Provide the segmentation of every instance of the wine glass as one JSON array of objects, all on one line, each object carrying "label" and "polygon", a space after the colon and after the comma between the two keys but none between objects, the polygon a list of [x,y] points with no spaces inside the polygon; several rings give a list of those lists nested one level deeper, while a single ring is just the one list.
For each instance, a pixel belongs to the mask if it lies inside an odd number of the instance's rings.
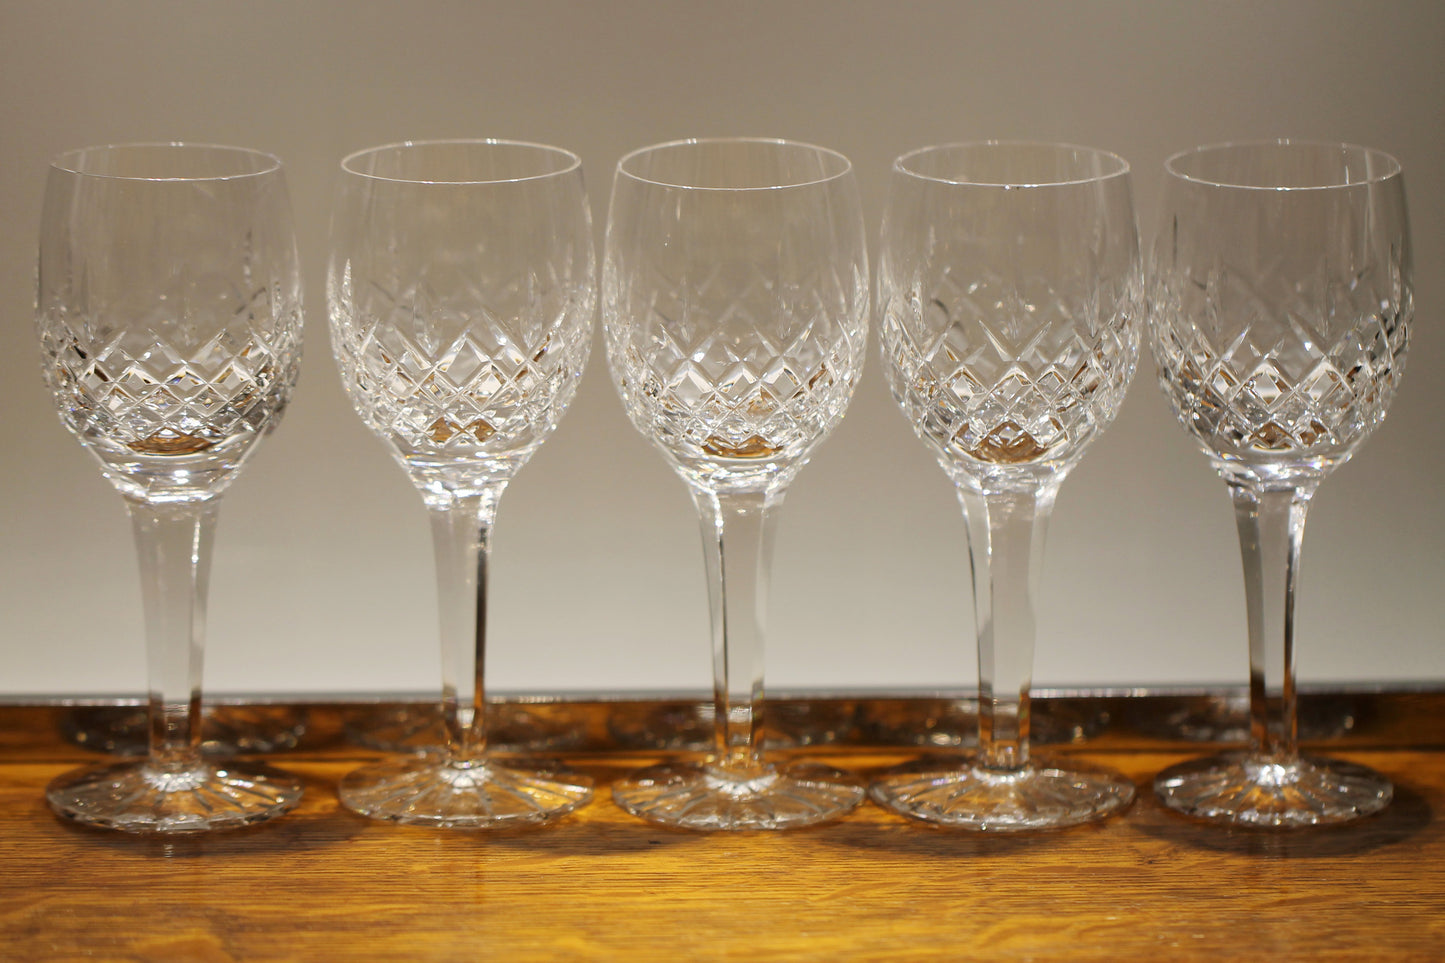
[{"label": "wine glass", "polygon": [[788,485],[844,413],[863,367],[867,324],[867,260],[860,204],[848,159],[830,150],[782,140],[714,139],[672,142],[635,151],[619,161],[613,185],[604,257],[603,306],[609,364],[629,417],[687,483],[700,516],[711,603],[715,697],[713,753],[701,764],[679,762],[645,769],[614,785],[613,797],[623,809],[654,822],[699,830],[776,829],[810,824],[846,813],[862,800],[862,787],[839,771],[813,763],[771,764],[763,756],[763,645],[774,519]]},{"label": "wine glass", "polygon": [[1074,825],[1121,810],[1133,799],[1133,786],[1117,773],[1031,759],[1029,694],[1035,632],[1034,598],[1039,582],[1047,521],[1063,479],[1119,411],[1137,360],[1141,278],[1128,164],[1115,154],[1067,145],[986,142],[922,148],[894,161],[883,223],[879,286],[884,365],[893,397],[955,484],[966,516],[973,580],[979,663],[978,752],[925,760],[888,772],[871,786],[871,797],[893,811],[931,823],[991,831],[1014,831]]},{"label": "wine glass", "polygon": [[1197,148],[1167,160],[1161,223],[1150,257],[1151,343],[1163,388],[1178,418],[1224,478],[1235,508],[1245,576],[1250,668],[1250,748],[1178,765],[1159,774],[1154,789],[1166,806],[1189,815],[1226,824],[1283,827],[1342,822],[1380,811],[1393,796],[1389,780],[1363,767],[1301,754],[1298,749],[1294,653],[1294,616],[1300,548],[1309,500],[1325,476],[1348,459],[1385,416],[1402,374],[1413,310],[1410,245],[1400,164],[1385,153],[1353,145],[1276,141]]},{"label": "wine glass", "polygon": [[347,395],[365,424],[382,439],[420,492],[431,519],[438,581],[443,675],[441,710],[446,736],[445,751],[389,760],[353,771],[339,785],[343,805],[372,818],[434,827],[490,828],[543,822],[574,810],[591,796],[591,779],[544,760],[500,760],[488,752],[484,688],[487,570],[498,501],[511,479],[555,428],[576,391],[589,351],[595,303],[595,258],[581,164],[577,155],[551,146],[497,140],[404,142],[358,152],[343,160],[334,213],[327,292],[333,347]]},{"label": "wine glass", "polygon": [[46,797],[56,813],[83,823],[132,832],[177,833],[236,827],[269,819],[293,807],[302,793],[297,779],[261,765],[201,758],[201,675],[207,588],[219,499],[260,441],[278,422],[298,375],[302,333],[300,277],[288,198],[280,161],[267,154],[237,148],[180,144],[132,144],[81,149],[58,156],[50,168],[42,216],[37,313],[45,376],[64,423],[97,460],[104,475],[122,493],[132,520],[141,574],[149,670],[149,754],[144,760],[66,773],[50,784]]}]

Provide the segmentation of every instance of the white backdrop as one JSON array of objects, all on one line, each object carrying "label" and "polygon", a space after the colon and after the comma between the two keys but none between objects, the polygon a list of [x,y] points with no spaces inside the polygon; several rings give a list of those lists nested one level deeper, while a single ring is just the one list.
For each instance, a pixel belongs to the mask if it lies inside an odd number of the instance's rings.
[{"label": "white backdrop", "polygon": [[[576,2],[7,0],[0,4],[0,399],[0,695],[136,693],[145,687],[138,587],[122,502],[59,423],[42,388],[32,326],[34,250],[46,161],[64,148],[126,140],[196,140],[260,147],[286,160],[307,280],[309,346],[293,408],[225,499],[216,546],[206,680],[210,692],[356,692],[436,689],[439,673],[428,531],[419,497],[347,406],[330,358],[322,292],[331,183],[342,154],[396,139],[493,136],[559,143],[584,157],[600,242],[613,164],[630,147],[691,135],[785,136],[835,147],[854,159],[873,239],[890,158],[923,143],[988,138],[1064,140],[1112,149],[1132,161],[1143,236],[1152,235],[1163,158],[1195,143],[1277,136],[1358,141],[1396,153],[1405,167],[1416,245],[1417,316],[1406,380],[1386,425],[1316,496],[1305,543],[1298,663],[1304,681],[1445,681],[1441,411],[1445,404],[1440,316],[1445,303],[1445,3],[1372,0],[1005,2],[580,0]],[[501,690],[703,689],[710,685],[706,601],[696,524],[685,489],[627,423],[605,372],[599,344],[572,413],[507,492],[496,534],[489,683]],[[975,678],[964,524],[947,481],[888,399],[874,351],[853,410],[791,490],[777,542],[768,678],[772,688],[970,686]],[[1241,682],[1246,676],[1243,594],[1232,513],[1222,484],[1172,421],[1146,357],[1122,415],[1064,486],[1054,517],[1041,603],[1036,679],[1057,684]]]}]

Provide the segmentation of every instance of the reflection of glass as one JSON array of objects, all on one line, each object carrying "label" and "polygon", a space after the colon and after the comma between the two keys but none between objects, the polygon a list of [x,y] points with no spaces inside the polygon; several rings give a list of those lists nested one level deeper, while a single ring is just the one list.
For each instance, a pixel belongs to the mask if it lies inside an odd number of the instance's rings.
[{"label": "reflection of glass", "polygon": [[1138,344],[1139,258],[1127,163],[1111,154],[1071,146],[985,143],[925,148],[895,160],[882,232],[879,297],[885,370],[895,399],[955,484],[967,517],[979,655],[978,751],[965,760],[923,760],[876,780],[870,794],[886,808],[929,822],[997,832],[1072,825],[1119,811],[1131,801],[1134,787],[1118,774],[1037,761],[1030,757],[1030,681],[1035,628],[1033,602],[1041,567],[1045,528],[1060,484],[1091,442],[1116,417],[1135,365]]},{"label": "reflection of glass", "polygon": [[812,764],[775,765],[763,759],[763,644],[774,515],[790,482],[843,415],[861,372],[866,341],[867,265],[859,199],[848,160],[835,152],[790,142],[736,139],[680,142],[641,149],[620,160],[614,181],[607,233],[603,300],[609,362],[629,417],[687,483],[700,513],[712,607],[716,706],[714,752],[705,763],[655,766],[614,785],[614,798],[623,809],[656,822],[696,829],[776,829],[813,823],[846,813],[861,801],[861,788],[837,770]]},{"label": "reflection of glass", "polygon": [[[622,749],[652,749],[674,751],[707,751],[714,747],[717,728],[715,706],[711,703],[677,701],[643,706],[631,711],[619,708],[609,713],[607,728],[614,743]],[[764,735],[766,749],[782,749],[847,741],[857,733],[858,704],[851,700],[819,699],[769,699],[767,709],[768,725]]]},{"label": "reflection of glass", "polygon": [[[918,745],[939,748],[976,747],[979,723],[977,698],[963,699],[914,699],[890,701],[873,708],[865,716],[862,726],[869,741],[890,745]],[[1030,698],[1030,745],[1076,743],[1100,735],[1110,724],[1109,710],[1077,699],[1041,699]]]},{"label": "reflection of glass", "polygon": [[383,439],[421,493],[431,517],[438,575],[444,676],[441,706],[447,749],[437,756],[399,758],[356,770],[343,779],[338,792],[346,807],[373,818],[438,827],[480,828],[540,822],[571,811],[591,797],[590,779],[545,762],[497,759],[489,753],[483,688],[487,565],[496,507],[508,482],[553,431],[574,395],[589,351],[595,296],[590,216],[578,157],[560,149],[523,143],[472,141],[399,144],[360,152],[344,160],[333,224],[328,294],[334,349],[346,391],[365,424]]},{"label": "reflection of glass", "polygon": [[300,783],[287,775],[255,764],[216,764],[201,757],[200,688],[207,584],[219,497],[281,415],[298,373],[302,328],[299,272],[287,193],[279,161],[268,155],[236,148],[167,144],[89,148],[61,155],[50,168],[42,220],[37,318],[46,379],[63,420],[126,499],[138,548],[148,644],[150,749],[146,760],[68,773],[51,783],[46,796],[55,812],[79,822],[132,832],[191,832],[256,823],[288,811],[300,797]]},{"label": "reflection of glass", "polygon": [[[1169,707],[1139,705],[1131,715],[1132,724],[1140,733],[1163,738],[1194,742],[1237,743],[1249,741],[1251,725],[1249,693],[1213,693],[1199,696],[1180,696],[1170,701]],[[1297,700],[1298,737],[1302,741],[1319,741],[1339,738],[1356,730],[1360,724],[1362,708],[1359,699],[1346,695],[1320,693],[1312,695],[1300,694]]]},{"label": "reflection of glass", "polygon": [[[487,701],[484,705],[488,747],[497,752],[519,753],[563,750],[577,746],[583,741],[584,720],[578,713],[560,705],[548,703],[531,704]],[[435,754],[445,751],[447,732],[443,707],[435,702],[380,706],[351,713],[344,726],[346,737],[354,744],[378,751],[397,753]]]},{"label": "reflection of glass", "polygon": [[1159,775],[1154,788],[1166,805],[1187,814],[1226,823],[1287,826],[1340,822],[1381,810],[1393,795],[1388,780],[1363,768],[1298,753],[1293,631],[1299,554],[1309,500],[1325,476],[1348,459],[1384,417],[1401,378],[1413,308],[1410,247],[1400,166],[1388,154],[1350,145],[1273,142],[1202,148],[1177,155],[1167,162],[1163,212],[1150,263],[1151,339],[1162,386],[1178,418],[1225,479],[1234,503],[1244,562],[1250,657],[1251,724],[1249,749],[1182,764]]},{"label": "reflection of glass", "polygon": [[[229,704],[203,705],[201,715],[201,752],[214,756],[270,753],[295,748],[306,727],[306,709],[285,705]],[[68,740],[84,747],[119,755],[140,755],[147,750],[148,728],[147,711],[143,706],[78,706],[68,712],[62,723],[63,733]]]}]

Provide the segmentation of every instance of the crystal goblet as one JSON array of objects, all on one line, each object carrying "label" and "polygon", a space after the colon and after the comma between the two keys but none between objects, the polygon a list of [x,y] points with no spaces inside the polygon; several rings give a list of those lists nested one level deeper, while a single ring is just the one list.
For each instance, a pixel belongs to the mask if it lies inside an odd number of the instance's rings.
[{"label": "crystal goblet", "polygon": [[1294,618],[1300,550],[1309,501],[1324,477],[1349,459],[1384,418],[1402,375],[1413,311],[1410,244],[1401,166],[1387,154],[1363,146],[1276,141],[1197,148],[1167,160],[1160,227],[1151,250],[1149,275],[1150,337],[1162,387],[1178,419],[1226,482],[1235,510],[1244,566],[1250,665],[1249,748],[1175,766],[1158,775],[1154,789],[1166,806],[1192,816],[1222,823],[1270,828],[1344,822],[1379,811],[1391,801],[1390,781],[1363,767],[1299,753],[1294,663]]},{"label": "crystal goblet", "polygon": [[131,832],[179,833],[236,827],[266,820],[293,807],[302,793],[297,779],[256,763],[217,762],[201,756],[201,674],[208,579],[220,496],[280,417],[298,376],[302,332],[300,279],[288,197],[280,162],[272,155],[237,148],[176,144],[137,144],[88,148],[61,155],[50,167],[42,219],[37,317],[46,380],[64,422],[124,497],[133,525],[141,572],[149,667],[149,754],[139,761],[67,773],[50,784],[46,797],[56,813],[79,822]]},{"label": "crystal goblet", "polygon": [[763,757],[763,646],[774,517],[790,482],[845,412],[862,368],[866,341],[868,272],[860,205],[849,161],[838,153],[809,145],[777,140],[717,139],[674,142],[637,150],[619,161],[612,190],[604,260],[603,309],[609,364],[627,414],[687,484],[700,516],[711,603],[714,665],[714,750],[704,762],[652,766],[614,785],[613,798],[627,811],[658,823],[700,830],[781,829],[835,818],[859,804],[863,791],[853,779],[829,767],[803,762],[777,766]]},{"label": "crystal goblet", "polygon": [[591,797],[591,779],[549,761],[499,758],[488,752],[484,689],[487,569],[497,505],[508,483],[555,428],[575,393],[589,352],[595,303],[595,258],[580,159],[566,150],[535,144],[489,140],[403,143],[361,151],[344,159],[334,212],[328,294],[333,348],[346,392],[362,420],[386,445],[421,494],[431,518],[438,579],[443,672],[441,714],[447,738],[443,752],[388,760],[350,772],[338,787],[344,806],[372,818],[433,827],[490,828],[543,822],[570,812]]},{"label": "crystal goblet", "polygon": [[1137,360],[1141,278],[1128,164],[1112,153],[1065,145],[990,142],[922,148],[894,162],[882,231],[879,290],[885,372],[894,398],[956,486],[966,516],[974,589],[979,671],[978,750],[970,756],[922,760],[886,774],[871,786],[871,797],[889,809],[931,823],[993,832],[1069,826],[1120,811],[1133,799],[1133,786],[1119,774],[1031,757],[1029,688],[1035,638],[1034,600],[1040,576],[1046,526],[1059,487],[1094,438],[1116,418]]}]

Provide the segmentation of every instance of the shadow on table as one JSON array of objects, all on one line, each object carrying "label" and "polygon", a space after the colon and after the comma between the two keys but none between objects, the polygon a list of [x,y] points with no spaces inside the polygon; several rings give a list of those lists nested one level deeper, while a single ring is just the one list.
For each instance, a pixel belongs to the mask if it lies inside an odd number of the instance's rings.
[{"label": "shadow on table", "polygon": [[1058,848],[1071,846],[1100,829],[1100,825],[1089,825],[1054,831],[993,834],[962,829],[933,826],[917,821],[891,816],[880,822],[872,818],[840,821],[814,830],[818,843],[852,850],[929,859],[960,859],[1005,856],[1026,853],[1039,853]]},{"label": "shadow on table", "polygon": [[553,824],[502,833],[488,832],[473,834],[478,844],[504,849],[514,849],[532,855],[548,855],[558,857],[606,857],[666,850],[681,845],[704,845],[708,834],[657,827],[640,821],[601,821],[572,817]]},{"label": "shadow on table", "polygon": [[1138,799],[1130,816],[1125,817],[1131,828],[1145,835],[1176,846],[1269,859],[1304,859],[1364,854],[1414,838],[1433,822],[1433,809],[1423,794],[1396,780],[1393,801],[1381,814],[1345,825],[1283,830],[1232,828],[1189,819],[1166,810],[1157,800],[1148,784],[1139,787]]}]

